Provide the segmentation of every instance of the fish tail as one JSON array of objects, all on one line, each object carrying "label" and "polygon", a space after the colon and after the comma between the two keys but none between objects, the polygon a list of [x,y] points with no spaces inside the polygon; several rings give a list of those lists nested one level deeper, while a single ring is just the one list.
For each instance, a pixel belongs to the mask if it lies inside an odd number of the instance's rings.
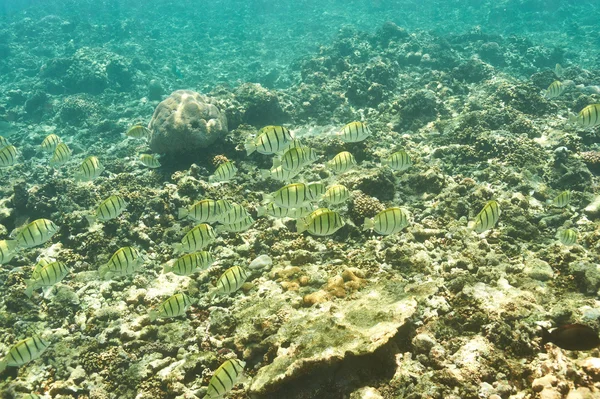
[{"label": "fish tail", "polygon": [[269,169],[260,169],[259,172],[262,178],[265,179],[269,178],[271,174],[271,173]]},{"label": "fish tail", "polygon": [[34,287],[34,283],[33,280],[26,280],[26,284],[25,295],[29,298],[31,298],[33,294]]},{"label": "fish tail", "polygon": [[179,243],[177,243],[173,245],[174,253],[177,254],[183,252],[183,244]]},{"label": "fish tail", "polygon": [[189,212],[187,208],[179,208],[178,213],[178,219],[182,219],[186,218],[189,214]]},{"label": "fish tail", "polygon": [[96,223],[96,217],[92,215],[88,215],[87,214],[86,219],[88,222],[90,227],[93,227]]},{"label": "fish tail", "polygon": [[256,146],[254,142],[251,141],[246,143],[245,144],[244,146],[247,153],[247,156],[251,155],[252,153],[256,151]]},{"label": "fish tail", "polygon": [[155,310],[151,310],[148,315],[149,315],[150,321],[154,322],[158,317],[159,316],[159,312]]},{"label": "fish tail", "polygon": [[548,329],[544,328],[546,327],[540,327],[542,328],[541,333],[542,331],[542,337],[541,346],[543,346],[548,343],[551,342],[552,342],[552,338],[551,334]]},{"label": "fish tail", "polygon": [[374,228],[374,220],[370,218],[365,218],[364,221],[362,230],[365,231],[365,230],[369,230]]},{"label": "fish tail", "polygon": [[163,268],[163,274],[165,274],[171,272],[173,269],[173,261],[170,261],[166,263]]},{"label": "fish tail", "polygon": [[19,248],[18,242],[15,240],[6,240],[6,243],[9,254],[13,254],[16,253]]},{"label": "fish tail", "polygon": [[298,219],[296,222],[296,229],[297,233],[301,233],[307,230],[308,226],[306,222],[302,219]]},{"label": "fish tail", "polygon": [[574,124],[577,123],[577,115],[575,114],[570,114],[568,119],[570,123]]},{"label": "fish tail", "polygon": [[261,217],[265,215],[266,213],[266,207],[261,205],[260,204],[257,208],[257,217]]},{"label": "fish tail", "polygon": [[0,373],[4,372],[5,368],[6,370],[7,364],[7,360],[3,359],[4,360],[0,361]]},{"label": "fish tail", "polygon": [[263,199],[262,203],[265,204],[272,202],[273,202],[274,199],[272,195],[270,194],[263,194]]},{"label": "fish tail", "polygon": [[101,279],[104,279],[106,276],[109,270],[108,264],[101,265],[98,271]]}]

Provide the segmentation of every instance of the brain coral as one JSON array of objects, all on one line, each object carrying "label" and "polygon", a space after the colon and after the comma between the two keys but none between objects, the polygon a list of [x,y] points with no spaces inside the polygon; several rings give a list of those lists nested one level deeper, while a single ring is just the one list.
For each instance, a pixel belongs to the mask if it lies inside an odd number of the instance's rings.
[{"label": "brain coral", "polygon": [[206,147],[228,132],[226,115],[216,104],[214,99],[189,90],[179,90],[174,92],[158,105],[149,124],[149,128],[153,133],[150,145],[153,151],[159,153],[174,153],[194,150]]}]

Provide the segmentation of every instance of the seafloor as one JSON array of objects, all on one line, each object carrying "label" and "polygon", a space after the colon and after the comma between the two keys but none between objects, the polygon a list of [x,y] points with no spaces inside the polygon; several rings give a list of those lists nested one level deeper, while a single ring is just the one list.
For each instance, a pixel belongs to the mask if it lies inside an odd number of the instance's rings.
[{"label": "seafloor", "polygon": [[[600,100],[600,37],[596,28],[598,11],[593,2],[555,7],[554,12],[538,13],[535,2],[516,2],[522,9],[500,1],[487,17],[490,26],[458,25],[459,34],[430,31],[432,21],[457,22],[460,18],[444,9],[420,14],[416,5],[406,11],[407,29],[392,22],[372,25],[361,8],[353,19],[342,13],[297,23],[291,18],[270,26],[243,12],[253,12],[219,2],[205,9],[206,32],[198,19],[184,24],[185,8],[139,6],[137,18],[125,17],[117,2],[103,2],[105,9],[89,7],[60,17],[51,7],[34,11],[15,10],[0,23],[0,133],[19,149],[19,163],[0,171],[2,240],[26,220],[49,218],[61,229],[46,245],[23,251],[0,267],[0,356],[15,342],[35,332],[52,332],[53,343],[40,359],[0,374],[2,399],[36,393],[46,398],[203,398],[212,372],[228,357],[246,361],[246,379],[227,396],[233,398],[370,398],[523,398],[600,398],[600,351],[570,352],[540,343],[540,328],[579,322],[600,330],[600,139],[600,127],[582,128],[568,122],[568,116]],[[244,153],[243,143],[268,124],[285,124],[321,155],[298,179],[345,184],[354,198],[338,210],[347,224],[330,237],[296,234],[293,221],[255,216],[263,194],[277,190],[283,183],[261,177],[259,170],[271,167],[271,156]],[[227,113],[229,135],[205,150],[162,157],[160,169],[144,169],[135,156],[149,150],[146,142],[123,137],[131,124],[149,121],[157,104],[176,89],[191,89],[213,97]],[[163,265],[173,257],[173,246],[194,223],[177,219],[178,209],[202,198],[225,198],[243,205],[258,220],[246,233],[220,233],[211,250],[218,262],[210,269],[187,278],[162,273]],[[25,284],[40,254],[63,260],[72,272],[53,289],[25,297]],[[226,267],[246,265],[263,253],[273,258],[272,266],[255,270],[239,292],[213,299],[207,292]],[[149,258],[140,271],[129,277],[100,280],[97,271],[117,248],[133,245]],[[388,206],[401,206],[410,212],[410,226],[400,233],[386,237],[361,230],[363,219]],[[180,289],[199,301],[182,317],[150,322],[148,310]],[[118,192],[130,203],[122,216],[90,231],[86,218],[101,200]],[[72,160],[58,169],[51,168],[39,145],[48,133],[57,133],[73,150]],[[490,199],[498,200],[502,213],[497,227],[478,235],[467,225]],[[361,143],[346,144],[330,135],[352,120],[365,120],[374,134]],[[92,183],[75,183],[73,173],[87,155],[98,155],[107,170]],[[215,158],[235,161],[239,174],[228,183],[208,184]],[[354,154],[359,166],[342,175],[333,174],[324,163],[343,149]],[[402,173],[380,165],[381,157],[402,148],[411,155],[414,165]],[[561,79],[574,81],[562,95],[548,101],[542,93],[556,77],[553,69],[558,62],[565,68]],[[566,248],[555,237],[558,228],[578,230],[578,244]],[[227,35],[219,36],[214,16],[220,12],[232,14]],[[563,190],[572,190],[571,204],[563,209],[547,204]],[[461,10],[477,17],[476,1]],[[347,25],[340,30],[330,25],[336,18]],[[372,3],[392,15],[385,2]],[[522,33],[507,33],[517,25]]]}]

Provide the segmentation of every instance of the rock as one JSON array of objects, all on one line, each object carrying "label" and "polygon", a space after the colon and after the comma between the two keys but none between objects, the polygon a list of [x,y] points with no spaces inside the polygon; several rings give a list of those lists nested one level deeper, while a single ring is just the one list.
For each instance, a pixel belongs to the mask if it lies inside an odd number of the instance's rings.
[{"label": "rock", "polygon": [[597,195],[584,209],[584,211],[588,217],[592,218],[596,218],[600,217],[600,195]]},{"label": "rock", "polygon": [[369,387],[362,387],[350,395],[350,399],[383,399],[383,397],[375,388]]},{"label": "rock", "polygon": [[159,81],[155,79],[153,79],[149,82],[148,91],[148,98],[153,101],[157,101],[161,99],[164,93],[164,91],[163,87]]},{"label": "rock", "polygon": [[547,281],[552,279],[554,273],[552,267],[546,262],[540,259],[527,259],[525,263],[524,273],[531,278],[540,281]]},{"label": "rock", "polygon": [[271,258],[267,255],[263,254],[254,259],[249,265],[248,268],[253,270],[258,269],[262,269],[264,268],[269,269],[271,266],[273,262]]},{"label": "rock", "polygon": [[557,385],[558,381],[556,376],[550,374],[546,375],[546,376],[534,379],[533,383],[532,384],[532,389],[536,392],[540,392],[546,388],[550,388]]},{"label": "rock", "polygon": [[153,133],[150,145],[153,152],[160,153],[173,153],[188,152],[207,147],[218,139],[223,137],[228,133],[226,113],[216,104],[214,99],[189,90],[179,90],[174,92],[157,106],[150,122],[149,127]]},{"label": "rock", "polygon": [[432,347],[436,345],[436,339],[430,335],[425,333],[420,333],[422,334],[418,334],[413,338],[412,343],[416,350],[420,352],[427,353],[431,350]]},{"label": "rock", "polygon": [[580,387],[575,390],[570,391],[566,398],[567,399],[593,399],[598,398],[598,393],[596,392],[592,392],[589,388],[581,387]]},{"label": "rock", "polygon": [[594,381],[600,381],[600,358],[590,357],[585,359],[581,362],[581,366],[588,375],[592,377]]}]

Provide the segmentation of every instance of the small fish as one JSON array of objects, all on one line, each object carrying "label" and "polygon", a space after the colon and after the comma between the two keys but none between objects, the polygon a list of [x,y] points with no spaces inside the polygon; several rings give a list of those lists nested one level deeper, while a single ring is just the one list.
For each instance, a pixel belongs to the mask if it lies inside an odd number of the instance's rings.
[{"label": "small fish", "polygon": [[25,294],[29,297],[31,297],[34,291],[40,288],[53,286],[64,279],[64,277],[68,274],[69,270],[65,263],[58,261],[50,263],[42,268],[39,272],[37,278],[28,280],[26,282],[26,287]]},{"label": "small fish", "polygon": [[294,139],[291,141],[286,143],[284,146],[277,154],[282,155],[288,150],[294,148],[307,147],[298,139]]},{"label": "small fish", "polygon": [[595,330],[588,326],[580,324],[570,324],[568,325],[564,325],[553,330],[551,332],[542,327],[542,346],[548,343],[552,343],[561,348],[561,349],[577,351],[588,351],[600,346],[600,338]]},{"label": "small fish", "polygon": [[344,186],[340,184],[336,184],[328,188],[323,196],[323,200],[327,202],[332,205],[335,205],[343,203],[348,200],[351,196],[350,191]]},{"label": "small fish", "polygon": [[283,218],[287,217],[296,219],[307,216],[309,214],[314,210],[312,206],[308,206],[297,208],[288,208],[280,207],[274,203],[270,203],[265,206],[259,206],[257,209],[257,216],[260,217],[267,215],[277,218]]},{"label": "small fish", "polygon": [[168,262],[163,269],[163,273],[173,272],[175,274],[181,276],[189,276],[200,270],[207,270],[215,261],[213,255],[207,251],[201,251],[183,255],[175,260]]},{"label": "small fish", "polygon": [[55,167],[61,166],[67,162],[71,157],[72,152],[68,146],[64,142],[60,142],[56,147],[53,153],[53,155],[49,162],[50,166]]},{"label": "small fish", "polygon": [[403,150],[395,152],[388,157],[382,160],[382,164],[388,166],[392,169],[396,171],[402,171],[406,170],[412,166],[412,161],[409,155]]},{"label": "small fish", "polygon": [[195,203],[188,208],[180,208],[178,212],[178,219],[189,218],[199,223],[209,223],[216,222],[220,216],[228,212],[233,208],[230,202],[226,200],[220,200],[216,201],[211,199],[204,199]]},{"label": "small fish", "polygon": [[565,88],[565,86],[559,81],[553,81],[545,92],[545,98],[550,99],[551,99],[555,98],[559,96],[564,92]]},{"label": "small fish", "polygon": [[222,224],[234,224],[239,222],[243,220],[249,216],[249,214],[245,208],[237,203],[233,203],[228,211],[219,215],[216,219],[216,221]]},{"label": "small fish", "polygon": [[338,230],[345,225],[339,213],[330,210],[326,208],[319,208],[304,218],[297,220],[296,225],[297,232],[300,233],[307,231],[312,235],[321,236],[327,236],[333,234]]},{"label": "small fish", "polygon": [[98,177],[104,171],[104,167],[96,156],[88,156],[82,163],[77,170],[75,177],[75,181],[83,182],[92,181]]},{"label": "small fish", "polygon": [[55,223],[47,219],[37,219],[27,225],[18,231],[15,239],[19,248],[30,248],[41,245],[50,240],[55,233],[58,232],[59,228]]},{"label": "small fish", "polygon": [[353,155],[350,152],[344,151],[339,153],[331,160],[327,162],[327,166],[335,172],[340,174],[345,172],[351,169],[357,165],[356,161]]},{"label": "small fish", "polygon": [[363,230],[368,230],[372,229],[379,234],[384,235],[390,235],[401,231],[409,224],[407,214],[400,207],[391,207],[380,212],[372,218],[365,218],[363,228]]},{"label": "small fish", "polygon": [[217,295],[227,295],[236,292],[245,282],[250,275],[248,271],[239,266],[233,266],[225,271],[218,279],[215,287],[212,291],[213,297]]},{"label": "small fish", "polygon": [[570,246],[574,245],[577,241],[577,232],[571,229],[562,229],[564,230],[559,230],[557,234],[557,237],[562,244],[566,246]]},{"label": "small fish", "polygon": [[552,206],[561,208],[565,207],[570,203],[571,197],[571,192],[568,190],[561,192],[558,196],[553,199],[551,203]]},{"label": "small fish", "polygon": [[286,150],[280,159],[274,159],[273,167],[282,166],[283,169],[289,172],[296,172],[305,166],[314,162],[318,159],[318,155],[316,151],[309,147],[304,146],[302,147],[295,147]]},{"label": "small fish", "polygon": [[475,221],[473,228],[477,233],[481,233],[490,229],[494,227],[498,220],[500,215],[500,211],[498,203],[493,200],[487,203],[479,214],[476,216]]},{"label": "small fish", "polygon": [[224,362],[214,373],[209,382],[207,393],[203,399],[217,399],[221,398],[234,387],[244,369],[246,362],[236,359],[229,359]]},{"label": "small fish", "polygon": [[53,153],[58,145],[61,141],[60,137],[55,134],[49,134],[49,135],[45,137],[41,144],[41,147],[44,152]]},{"label": "small fish", "polygon": [[214,182],[223,182],[231,180],[237,173],[238,169],[235,167],[234,163],[230,161],[226,161],[218,166],[214,174],[209,177],[209,182],[213,183]]},{"label": "small fish", "polygon": [[188,308],[192,305],[192,301],[189,296],[184,293],[177,293],[167,299],[159,305],[157,310],[151,310],[149,313],[150,320],[153,321],[159,318],[172,318],[181,316],[186,314]]},{"label": "small fish", "polygon": [[188,253],[193,252],[197,252],[215,241],[216,237],[215,232],[211,226],[204,223],[202,223],[197,225],[184,236],[180,244],[175,244],[174,247],[175,253],[180,253],[184,252]]},{"label": "small fish", "polygon": [[175,77],[179,79],[183,79],[183,75],[181,71],[177,66],[178,65],[173,64],[171,68],[171,72],[175,75]]},{"label": "small fish", "polygon": [[225,231],[235,233],[243,232],[249,229],[255,221],[249,214],[246,217],[234,223],[228,224],[223,224],[216,227],[216,232],[220,232]]},{"label": "small fish", "polygon": [[256,151],[262,154],[274,154],[284,149],[288,144],[294,140],[293,134],[286,128],[281,126],[266,126],[261,129],[256,138],[246,143],[245,147],[248,156],[249,155]]},{"label": "small fish", "polygon": [[0,149],[0,167],[6,167],[13,166],[17,161],[18,153],[16,148],[12,145],[7,145]]},{"label": "small fish", "polygon": [[308,205],[307,203],[311,201],[308,195],[308,189],[304,183],[292,183],[281,188],[272,194],[264,195],[264,202],[273,202],[280,207],[291,208],[296,208]]},{"label": "small fish", "polygon": [[36,264],[33,271],[32,272],[30,279],[33,280],[37,279],[40,275],[41,270],[46,266],[54,261],[46,258],[40,258]]},{"label": "small fish", "polygon": [[600,104],[592,104],[587,106],[576,115],[571,115],[568,120],[572,123],[576,123],[585,128],[589,127],[593,127],[600,124]]},{"label": "small fish", "polygon": [[18,244],[16,240],[0,240],[0,265],[5,264],[11,261],[15,255],[18,248]]},{"label": "small fish", "polygon": [[300,173],[300,169],[291,171],[285,170],[282,165],[277,166],[270,169],[264,169],[260,171],[261,177],[264,179],[271,178],[275,180],[282,181],[289,181]]},{"label": "small fish", "polygon": [[371,133],[367,126],[362,122],[351,122],[343,127],[341,131],[336,134],[338,138],[345,142],[351,143],[358,142],[365,140]]},{"label": "small fish", "polygon": [[90,225],[94,225],[97,220],[104,222],[117,218],[126,208],[128,204],[120,195],[112,195],[100,203],[96,210],[95,216],[89,215],[86,217]]},{"label": "small fish", "polygon": [[139,157],[139,161],[145,166],[152,169],[157,168],[159,168],[161,165],[157,157],[151,154],[141,154]]},{"label": "small fish", "polygon": [[0,148],[6,147],[6,146],[10,145],[10,142],[5,137],[1,136],[0,137]]},{"label": "small fish", "polygon": [[558,63],[555,66],[554,72],[557,77],[559,78],[563,76],[564,71],[562,66]]},{"label": "small fish", "polygon": [[99,270],[100,277],[104,279],[108,275],[113,276],[111,275],[124,276],[129,275],[137,271],[144,262],[144,259],[136,248],[130,247],[122,247],[115,252],[111,257],[108,262],[100,267]]},{"label": "small fish", "polygon": [[312,202],[315,202],[320,200],[323,196],[325,194],[326,188],[325,184],[318,182],[312,182],[314,183],[310,183],[306,184],[307,190],[308,188],[307,195],[308,199]]},{"label": "small fish", "polygon": [[34,335],[18,342],[11,347],[5,357],[0,363],[0,374],[8,367],[19,367],[31,361],[39,358],[50,345],[50,342],[44,340],[38,335]]},{"label": "small fish", "polygon": [[145,126],[141,124],[135,124],[137,125],[133,125],[126,133],[126,136],[129,137],[137,139],[150,139],[152,135],[152,132]]}]

